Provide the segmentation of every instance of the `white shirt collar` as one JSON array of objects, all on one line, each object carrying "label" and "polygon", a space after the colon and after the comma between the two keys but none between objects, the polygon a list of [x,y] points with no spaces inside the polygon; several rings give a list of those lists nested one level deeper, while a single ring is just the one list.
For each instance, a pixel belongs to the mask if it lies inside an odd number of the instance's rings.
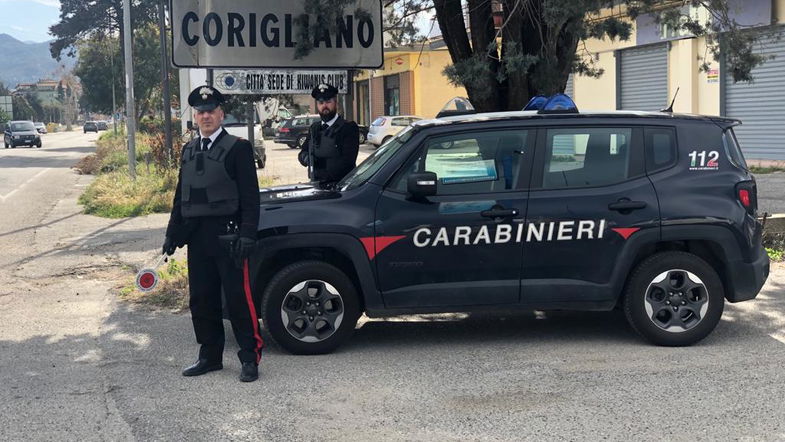
[{"label": "white shirt collar", "polygon": [[328,126],[332,126],[337,120],[339,116],[337,113],[336,113],[334,117],[330,120],[326,122],[323,122],[323,124],[327,124]]},{"label": "white shirt collar", "polygon": [[[224,130],[223,127],[219,127],[213,134],[208,137],[210,139],[210,143],[208,145],[208,149],[213,145],[217,138],[221,133]],[[203,138],[200,132],[200,143]]]}]

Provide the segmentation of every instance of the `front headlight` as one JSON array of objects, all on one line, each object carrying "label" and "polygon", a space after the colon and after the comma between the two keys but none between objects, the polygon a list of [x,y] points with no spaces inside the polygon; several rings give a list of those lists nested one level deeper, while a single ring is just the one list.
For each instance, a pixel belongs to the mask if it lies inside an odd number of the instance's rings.
[{"label": "front headlight", "polygon": [[15,139],[19,139],[22,137],[19,135],[14,135],[13,138]]}]

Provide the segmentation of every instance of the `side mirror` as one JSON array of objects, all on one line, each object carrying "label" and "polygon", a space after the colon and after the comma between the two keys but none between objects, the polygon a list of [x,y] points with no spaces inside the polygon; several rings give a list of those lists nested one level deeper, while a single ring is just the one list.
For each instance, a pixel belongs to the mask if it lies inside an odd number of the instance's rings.
[{"label": "side mirror", "polygon": [[408,177],[407,188],[408,191],[411,196],[416,199],[422,199],[429,196],[433,196],[437,194],[437,185],[438,179],[436,173],[430,172],[424,172],[412,174]]}]

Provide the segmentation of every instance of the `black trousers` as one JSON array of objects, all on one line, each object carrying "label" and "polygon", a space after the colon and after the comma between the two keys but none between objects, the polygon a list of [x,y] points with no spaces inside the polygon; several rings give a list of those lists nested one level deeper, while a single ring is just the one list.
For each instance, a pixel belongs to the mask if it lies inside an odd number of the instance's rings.
[{"label": "black trousers", "polygon": [[240,361],[259,363],[264,344],[259,332],[259,326],[250,288],[248,261],[244,260],[242,268],[238,268],[228,251],[219,241],[217,237],[225,227],[223,220],[206,218],[201,221],[191,236],[187,247],[190,299],[189,303],[196,340],[201,345],[199,357],[213,361],[221,361],[225,340],[221,294],[222,288],[224,294],[233,331],[240,350],[238,354]]}]

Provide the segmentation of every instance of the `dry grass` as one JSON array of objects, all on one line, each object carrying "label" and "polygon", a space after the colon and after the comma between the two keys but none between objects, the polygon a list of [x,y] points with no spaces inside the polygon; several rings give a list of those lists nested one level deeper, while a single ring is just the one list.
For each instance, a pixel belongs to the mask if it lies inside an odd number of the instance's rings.
[{"label": "dry grass", "polygon": [[120,289],[120,295],[122,298],[132,302],[158,308],[163,308],[181,311],[188,307],[188,275],[186,261],[178,261],[170,258],[168,264],[158,271],[160,279],[155,289],[149,292],[143,292],[137,289],[133,281]]},{"label": "dry grass", "polygon": [[150,168],[140,165],[137,169],[137,176],[135,181],[131,179],[128,173],[124,170],[117,170],[99,175],[88,187],[79,199],[79,203],[84,205],[84,213],[110,218],[117,218],[146,215],[153,213],[165,213],[171,211],[172,203],[177,182],[177,175],[175,171],[167,170],[158,172],[154,166]]}]

